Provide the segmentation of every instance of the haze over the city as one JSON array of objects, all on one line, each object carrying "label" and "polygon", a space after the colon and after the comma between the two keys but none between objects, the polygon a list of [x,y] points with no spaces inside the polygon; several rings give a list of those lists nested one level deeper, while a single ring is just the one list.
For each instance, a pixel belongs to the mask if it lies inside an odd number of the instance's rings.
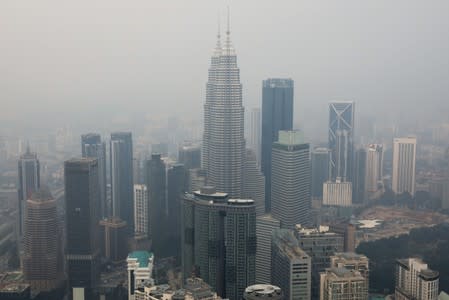
[{"label": "haze over the city", "polygon": [[415,0],[345,1],[212,1],[208,0],[134,1],[24,1],[3,0],[0,4],[0,118],[3,129],[41,130],[45,132],[50,128],[69,125],[81,131],[108,127],[112,123],[128,128],[140,118],[181,117],[185,119],[202,119],[209,58],[216,41],[219,14],[222,34],[226,29],[226,6],[230,6],[231,36],[237,53],[243,87],[243,99],[246,110],[260,105],[262,80],[271,77],[291,77],[295,82],[295,123],[311,135],[326,136],[327,102],[337,100],[351,100],[356,102],[357,119],[360,125],[370,128],[374,122],[396,123],[407,135],[407,126],[419,123],[447,121],[449,69],[449,2],[444,0],[428,2]]}]

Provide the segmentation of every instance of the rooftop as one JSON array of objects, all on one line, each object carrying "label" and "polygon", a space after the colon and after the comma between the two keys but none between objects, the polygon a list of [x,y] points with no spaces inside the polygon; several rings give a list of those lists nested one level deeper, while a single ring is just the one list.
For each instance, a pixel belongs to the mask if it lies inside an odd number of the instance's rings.
[{"label": "rooftop", "polygon": [[267,297],[271,297],[279,295],[281,295],[281,290],[282,289],[277,286],[272,285],[268,284],[258,284],[247,287],[245,290],[245,294],[249,294],[257,296],[262,298]]},{"label": "rooftop", "polygon": [[306,252],[301,249],[299,245],[299,242],[294,235],[292,230],[284,229],[277,229],[273,231],[273,243],[277,244],[279,248],[289,259],[302,258],[307,258],[309,257]]},{"label": "rooftop", "polygon": [[153,253],[145,251],[132,251],[128,256],[128,258],[133,259],[137,259],[137,260],[139,263],[139,267],[143,268],[148,266],[149,260],[149,259],[153,257]]}]

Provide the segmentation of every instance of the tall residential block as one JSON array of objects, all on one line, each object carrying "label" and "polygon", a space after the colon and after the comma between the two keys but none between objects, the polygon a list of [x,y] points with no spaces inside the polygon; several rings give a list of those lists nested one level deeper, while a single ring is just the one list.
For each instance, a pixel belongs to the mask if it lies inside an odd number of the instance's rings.
[{"label": "tall residential block", "polygon": [[418,258],[410,258],[406,259],[400,259],[396,261],[395,270],[395,299],[402,300],[410,300],[414,299],[427,300],[434,300],[438,299],[439,283],[439,272],[429,269],[428,265]]},{"label": "tall residential block", "polygon": [[293,130],[293,111],[294,101],[293,97],[294,87],[294,83],[292,79],[273,78],[264,80],[262,84],[262,120],[261,155],[261,165],[262,171],[265,177],[265,185],[266,211],[271,211],[271,185],[272,181],[271,176],[272,150],[272,146],[274,142],[278,141],[278,135],[281,130]]},{"label": "tall residential block", "polygon": [[230,199],[226,193],[216,192],[213,187],[205,187],[200,191],[184,195],[182,206],[182,266],[184,277],[188,277],[195,274],[209,284],[220,296],[234,300],[241,299],[246,287],[255,283],[256,230],[256,215],[254,201],[249,199]]},{"label": "tall residential block", "polygon": [[368,198],[373,195],[379,190],[379,183],[382,179],[383,175],[383,145],[379,144],[369,144],[367,150],[366,165],[365,186]]},{"label": "tall residential block", "polygon": [[204,105],[204,123],[202,157],[202,168],[206,171],[208,184],[215,186],[218,190],[226,192],[232,197],[241,197],[243,182],[243,169],[245,150],[244,127],[244,108],[242,102],[242,88],[236,54],[230,38],[230,31],[228,27],[224,44],[221,44],[220,34],[212,56],[206,88],[206,101]]},{"label": "tall residential block", "polygon": [[22,154],[18,162],[18,202],[19,220],[18,229],[19,237],[23,236],[24,226],[25,218],[24,220],[26,202],[31,196],[35,192],[40,188],[40,164],[36,153],[29,152],[31,148],[27,147],[26,153]]},{"label": "tall residential block", "polygon": [[351,300],[355,299],[364,300],[368,300],[368,281],[358,271],[344,268],[328,268],[320,274],[320,300],[331,300],[335,299],[346,300]]},{"label": "tall residential block", "polygon": [[97,158],[98,162],[99,186],[99,192],[100,198],[98,210],[98,214],[100,218],[105,218],[109,216],[107,204],[107,195],[106,188],[107,184],[106,167],[106,144],[101,141],[101,135],[94,133],[89,133],[81,136],[81,151],[82,157],[92,157]]},{"label": "tall residential block", "polygon": [[279,229],[274,231],[272,238],[271,267],[271,282],[281,288],[284,294],[284,299],[294,300],[295,299],[311,299],[311,258],[306,252],[301,249],[300,244],[298,240],[293,233],[293,231],[288,229]]},{"label": "tall residential block", "polygon": [[135,184],[134,187],[134,211],[135,221],[134,226],[136,234],[148,235],[149,209],[149,192],[147,186],[143,184]]},{"label": "tall residential block", "polygon": [[272,159],[271,187],[272,215],[281,222],[281,227],[293,229],[296,224],[310,224],[311,220],[310,218],[311,198],[310,190],[311,177],[309,144],[303,142],[303,138],[300,131],[279,131],[279,140],[273,144]]},{"label": "tall residential block", "polygon": [[265,178],[261,172],[258,167],[257,160],[256,156],[253,150],[247,149],[246,151],[244,169],[244,176],[242,197],[248,199],[254,199],[256,207],[256,212],[257,216],[261,215],[265,213]]},{"label": "tall residential block", "polygon": [[354,109],[355,103],[352,101],[338,101],[329,103],[329,126],[328,130],[329,136],[328,143],[329,141],[329,148],[332,152],[331,158],[332,172],[332,179],[335,180],[339,178],[343,181],[350,181],[352,180],[354,131]]},{"label": "tall residential block", "polygon": [[96,158],[76,158],[65,161],[64,165],[65,181],[66,235],[66,263],[69,287],[75,291],[80,291],[88,298],[89,294],[98,282],[100,273],[100,255],[99,234],[97,204],[99,200],[98,173],[98,162]]},{"label": "tall residential block", "polygon": [[271,243],[272,235],[275,230],[280,228],[280,221],[275,219],[269,214],[264,214],[266,215],[257,216],[256,221],[257,251],[256,249],[256,283],[261,284],[271,283]]},{"label": "tall residential block", "polygon": [[113,216],[124,220],[127,224],[128,233],[134,232],[133,183],[133,155],[132,134],[129,132],[116,132],[111,134],[110,149],[110,165],[112,196]]},{"label": "tall residential block", "polygon": [[393,159],[392,182],[392,189],[395,194],[399,194],[407,192],[414,196],[415,190],[416,154],[416,137],[408,137],[406,138],[395,138],[393,144]]},{"label": "tall residential block", "polygon": [[23,268],[24,278],[31,286],[35,293],[43,291],[50,291],[58,287],[62,282],[63,278],[62,257],[62,242],[60,237],[56,207],[56,201],[51,195],[49,191],[41,189],[32,194],[27,201],[25,219],[24,245]]},{"label": "tall residential block", "polygon": [[311,194],[313,199],[321,200],[323,197],[323,184],[331,179],[331,152],[328,148],[318,147],[313,150],[311,156],[312,175],[311,182]]}]

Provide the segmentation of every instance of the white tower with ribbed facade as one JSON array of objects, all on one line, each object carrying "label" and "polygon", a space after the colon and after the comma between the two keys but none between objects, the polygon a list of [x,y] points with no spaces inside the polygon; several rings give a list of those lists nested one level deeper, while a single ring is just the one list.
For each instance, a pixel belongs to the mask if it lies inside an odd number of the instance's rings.
[{"label": "white tower with ribbed facade", "polygon": [[236,54],[230,39],[229,21],[224,45],[221,45],[220,34],[217,35],[218,40],[212,56],[209,71],[206,94],[206,102],[204,106],[204,125],[202,159],[202,168],[207,172],[207,184],[215,186],[217,190],[228,193],[232,197],[241,197],[242,191],[243,170],[245,150],[244,129],[244,108],[242,104],[242,91]]}]

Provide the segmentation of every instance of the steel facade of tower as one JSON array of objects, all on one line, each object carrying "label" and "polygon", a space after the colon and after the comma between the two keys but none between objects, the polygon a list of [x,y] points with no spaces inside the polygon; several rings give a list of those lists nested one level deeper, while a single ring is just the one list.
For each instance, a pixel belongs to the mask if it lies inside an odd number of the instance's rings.
[{"label": "steel facade of tower", "polygon": [[64,162],[65,184],[66,229],[66,249],[67,271],[70,288],[78,287],[88,289],[94,288],[99,279],[100,257],[99,232],[97,205],[99,200],[98,175],[98,163],[96,158],[82,158],[69,160]]},{"label": "steel facade of tower", "polygon": [[311,192],[311,178],[310,161],[309,157],[310,153],[310,147],[308,143],[303,143],[300,131],[279,131],[279,142],[273,143],[272,164],[272,186],[271,190],[272,194],[272,216],[281,221],[281,227],[293,229],[296,224],[310,224]]},{"label": "steel facade of tower", "polygon": [[332,179],[335,180],[338,176],[343,181],[352,181],[353,153],[354,123],[354,111],[355,103],[351,101],[339,101],[329,103],[329,147],[332,152],[331,158],[332,170]]},{"label": "steel facade of tower", "polygon": [[110,171],[111,175],[112,203],[112,214],[114,217],[118,217],[126,222],[129,232],[134,232],[134,216],[133,177],[133,155],[132,136],[130,132],[117,132],[115,133],[111,133],[110,150]]},{"label": "steel facade of tower", "polygon": [[32,194],[40,188],[40,164],[36,153],[32,153],[28,147],[26,152],[20,158],[18,162],[18,180],[19,178],[18,196],[19,204],[18,202],[19,214],[19,237],[23,236],[24,226],[24,220],[26,201],[30,198]]},{"label": "steel facade of tower", "polygon": [[273,79],[268,79],[263,81],[262,96],[262,126],[261,149],[261,168],[265,178],[265,185],[266,211],[271,211],[271,173],[272,151],[272,144],[278,140],[279,131],[284,130],[291,130],[293,127],[293,101],[294,83],[292,79],[283,79],[275,78]]},{"label": "steel facade of tower", "polygon": [[100,200],[99,205],[99,216],[102,218],[108,217],[106,184],[107,186],[106,167],[106,147],[105,143],[101,141],[101,135],[93,133],[89,133],[81,136],[81,149],[83,157],[94,157],[98,159],[99,185]]},{"label": "steel facade of tower", "polygon": [[311,156],[312,160],[311,164],[312,166],[312,189],[311,187],[312,198],[317,199],[323,199],[323,184],[330,180],[331,172],[331,151],[327,148],[315,148],[312,152]]},{"label": "steel facade of tower", "polygon": [[33,290],[40,291],[49,291],[57,287],[63,280],[61,253],[61,245],[56,207],[56,201],[51,195],[49,191],[44,190],[40,190],[32,194],[31,199],[27,199],[25,224],[24,243],[23,271],[25,280],[31,284]]},{"label": "steel facade of tower", "polygon": [[255,283],[256,228],[256,214],[253,200],[239,199],[230,199],[226,193],[220,193],[209,187],[204,187],[203,189],[192,194],[185,194],[182,203],[182,262],[184,277],[189,277],[193,273],[202,278],[221,296],[231,299],[241,299],[246,287]]},{"label": "steel facade of tower", "polygon": [[206,101],[204,105],[204,124],[202,158],[202,168],[206,171],[208,185],[214,185],[219,191],[224,191],[233,197],[240,197],[242,192],[243,168],[245,151],[244,128],[244,108],[242,104],[242,86],[240,82],[239,68],[237,66],[237,57],[230,39],[230,32],[228,28],[225,42],[222,47],[219,34],[216,47],[212,55],[206,91]]}]

